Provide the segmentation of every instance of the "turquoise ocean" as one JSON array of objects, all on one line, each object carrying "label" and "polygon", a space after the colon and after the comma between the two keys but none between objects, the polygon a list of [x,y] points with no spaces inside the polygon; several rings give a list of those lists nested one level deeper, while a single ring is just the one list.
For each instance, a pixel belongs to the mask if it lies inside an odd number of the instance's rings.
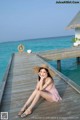
[{"label": "turquoise ocean", "polygon": [[[0,43],[0,85],[3,79],[4,74],[6,70],[7,66],[8,63],[12,53],[18,52],[17,47],[19,44],[23,44],[25,47],[25,52],[29,49],[31,49],[33,53],[34,52],[40,52],[53,49],[53,50],[66,48],[73,47],[72,38],[74,38],[74,36],[66,36],[62,37],[58,37],[44,38],[37,39],[25,40],[16,41],[12,42],[13,41],[9,42],[4,42]],[[72,58],[70,59],[66,59],[62,60],[62,71],[60,71],[64,74],[79,85],[80,85],[80,65],[77,65],[76,62],[76,58]],[[57,67],[56,62],[57,61],[49,61],[50,64],[56,68]]]}]

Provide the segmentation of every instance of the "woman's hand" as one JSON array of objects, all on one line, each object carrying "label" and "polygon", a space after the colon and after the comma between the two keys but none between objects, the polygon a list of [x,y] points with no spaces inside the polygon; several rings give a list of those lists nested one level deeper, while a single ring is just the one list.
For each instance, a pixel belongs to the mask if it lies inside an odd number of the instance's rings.
[{"label": "woman's hand", "polygon": [[47,76],[41,76],[41,74],[39,72],[38,74],[40,78],[40,86],[39,90],[43,90],[43,87],[44,81],[46,77]]},{"label": "woman's hand", "polygon": [[39,72],[38,74],[40,78],[40,80],[44,80],[47,76],[41,76]]}]

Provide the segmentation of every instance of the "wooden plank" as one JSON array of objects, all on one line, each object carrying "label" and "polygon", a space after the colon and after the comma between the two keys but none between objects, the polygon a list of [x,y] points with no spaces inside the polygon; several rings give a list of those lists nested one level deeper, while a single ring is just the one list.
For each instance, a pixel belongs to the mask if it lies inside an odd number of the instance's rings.
[{"label": "wooden plank", "polygon": [[17,116],[18,112],[30,95],[34,89],[36,85],[37,76],[38,75],[34,74],[33,68],[35,65],[39,65],[44,64],[44,63],[48,65],[53,69],[56,74],[56,75],[54,78],[55,83],[56,87],[58,90],[63,100],[61,102],[57,103],[55,102],[51,103],[46,101],[42,99],[38,102],[34,109],[33,113],[29,116],[26,118],[23,119],[26,120],[33,120],[38,119],[36,120],[45,119],[50,119],[54,118],[52,119],[56,120],[57,118],[61,119],[61,117],[64,117],[65,119],[69,119],[69,117],[76,117],[76,120],[80,120],[80,112],[79,114],[80,108],[80,96],[79,92],[78,92],[74,89],[70,85],[68,79],[67,80],[68,82],[64,82],[67,81],[62,79],[66,79],[66,77],[56,70],[46,62],[40,58],[35,54],[32,54],[32,53],[28,55],[26,53],[20,54],[16,53],[18,54],[15,54],[14,59],[12,62],[11,68],[9,73],[8,80],[6,85],[2,102],[1,111],[4,112],[4,111],[9,113],[9,119],[12,120],[20,120],[21,118]]},{"label": "wooden plank", "polygon": [[41,51],[38,55],[43,58],[49,60],[59,60],[69,58],[73,58],[80,57],[80,47],[71,47],[73,48],[69,48],[57,50],[53,50],[42,52]]}]

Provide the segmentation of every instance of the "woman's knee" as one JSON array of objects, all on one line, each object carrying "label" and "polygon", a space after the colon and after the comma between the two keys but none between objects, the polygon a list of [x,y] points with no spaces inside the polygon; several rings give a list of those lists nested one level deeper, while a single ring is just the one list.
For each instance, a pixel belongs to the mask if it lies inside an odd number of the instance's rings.
[{"label": "woman's knee", "polygon": [[39,90],[37,88],[33,91],[35,92],[38,92]]},{"label": "woman's knee", "polygon": [[35,89],[34,92],[37,92],[37,89]]},{"label": "woman's knee", "polygon": [[36,92],[36,96],[37,94],[40,95],[41,93],[41,91],[37,89],[35,89],[34,92]]},{"label": "woman's knee", "polygon": [[47,101],[52,103],[53,102],[55,101],[51,98],[52,99],[46,99]]},{"label": "woman's knee", "polygon": [[40,93],[40,90],[37,89],[36,91],[36,95],[40,95],[41,91]]}]

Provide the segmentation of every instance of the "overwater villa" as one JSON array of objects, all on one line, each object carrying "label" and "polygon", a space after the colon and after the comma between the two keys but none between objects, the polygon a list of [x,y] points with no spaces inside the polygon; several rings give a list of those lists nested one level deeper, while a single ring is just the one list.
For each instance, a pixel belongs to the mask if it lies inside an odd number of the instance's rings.
[{"label": "overwater villa", "polygon": [[80,45],[80,10],[77,14],[72,20],[67,27],[67,29],[75,29],[75,33],[74,46],[76,46]]}]

